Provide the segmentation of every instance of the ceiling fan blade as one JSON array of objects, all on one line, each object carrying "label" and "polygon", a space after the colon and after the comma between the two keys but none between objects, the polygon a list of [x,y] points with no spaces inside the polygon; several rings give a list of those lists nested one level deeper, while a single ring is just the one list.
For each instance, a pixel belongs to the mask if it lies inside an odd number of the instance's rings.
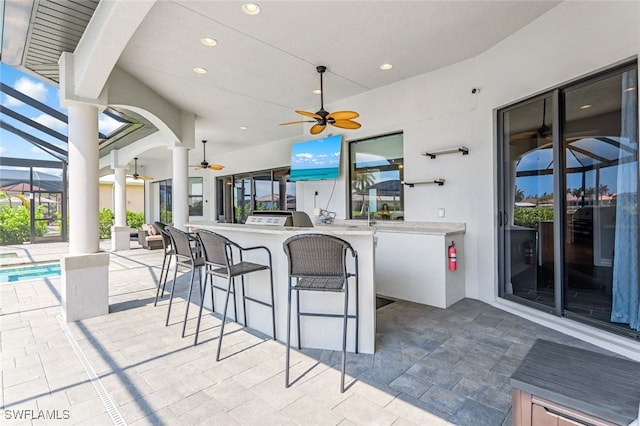
[{"label": "ceiling fan blade", "polygon": [[318,114],[300,110],[295,110],[296,113],[306,116],[311,118],[318,119],[322,120],[322,116],[318,115]]},{"label": "ceiling fan blade", "polygon": [[146,176],[138,175],[138,178],[146,181],[151,181],[155,178],[148,176]]},{"label": "ceiling fan blade", "polygon": [[336,120],[335,122],[331,123],[329,123],[336,127],[348,129],[357,129],[361,127],[362,126],[358,123],[354,121],[350,120]]},{"label": "ceiling fan blade", "polygon": [[199,165],[197,166],[196,167],[195,165],[194,170],[200,170],[203,168]]},{"label": "ceiling fan blade", "polygon": [[282,123],[278,124],[281,126],[286,125],[296,124],[312,122],[317,122],[314,120],[304,120],[300,121],[295,121]]},{"label": "ceiling fan blade", "polygon": [[310,133],[315,135],[321,133],[326,127],[326,125],[322,124],[317,124],[313,126],[312,126],[310,130]]},{"label": "ceiling fan blade", "polygon": [[354,111],[338,111],[331,113],[326,117],[329,119],[333,118],[335,120],[346,120],[355,118],[359,117],[359,113],[358,113]]},{"label": "ceiling fan blade", "polygon": [[208,169],[215,170],[220,170],[224,169],[224,167],[223,165],[215,164],[210,164],[208,167]]}]

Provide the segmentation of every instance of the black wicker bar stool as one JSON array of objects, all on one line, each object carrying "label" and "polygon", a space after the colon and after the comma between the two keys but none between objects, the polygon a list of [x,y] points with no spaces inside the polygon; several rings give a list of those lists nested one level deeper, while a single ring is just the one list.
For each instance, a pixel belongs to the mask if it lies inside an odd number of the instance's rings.
[{"label": "black wicker bar stool", "polygon": [[[297,291],[296,304],[298,342],[298,350],[301,346],[300,317],[307,316],[343,318],[342,339],[341,392],[344,392],[346,357],[347,323],[349,319],[355,319],[355,353],[358,353],[358,258],[357,253],[347,241],[333,236],[321,234],[301,234],[289,238],[282,244],[288,259],[288,299],[286,355],[285,386],[289,387],[290,342],[291,328],[291,306],[292,292]],[[311,312],[300,312],[300,294],[305,291],[324,292],[342,292],[344,296],[344,313],[338,314]],[[355,277],[355,313],[350,315],[348,311],[349,305],[349,277]],[[354,272],[349,272],[347,266],[347,252],[355,259],[355,268]]]},{"label": "black wicker bar stool", "polygon": [[190,242],[191,240],[187,233],[171,226],[167,226],[165,229],[168,233],[170,237],[176,260],[176,267],[175,269],[165,326],[167,326],[169,322],[172,301],[174,297],[178,270],[180,267],[187,268],[191,271],[188,297],[186,303],[185,314],[182,332],[182,338],[185,334],[189,308],[192,294],[196,268],[198,270],[200,295],[203,300],[203,292],[201,268],[205,263],[203,257],[198,256],[198,251],[192,249]]},{"label": "black wicker bar stool", "polygon": [[[238,321],[238,314],[236,300],[236,294],[235,277],[241,277],[242,301],[244,326],[247,327],[247,315],[246,302],[249,301],[271,308],[273,339],[276,339],[274,292],[271,251],[265,246],[243,247],[223,236],[213,232],[199,229],[196,233],[204,258],[206,267],[205,286],[204,294],[206,291],[207,277],[210,285],[212,310],[214,306],[213,294],[214,288],[225,291],[226,295],[216,356],[216,360],[219,361],[227,314],[230,293],[234,295],[234,307],[236,314],[236,321]],[[251,273],[265,270],[269,270],[270,286],[270,303],[247,295],[244,276]],[[264,250],[269,258],[267,265],[244,260],[244,253],[255,250]],[[201,301],[195,335],[194,345],[197,345],[203,306],[204,296]],[[227,280],[226,288],[214,285],[213,277],[219,277]],[[239,258],[235,263],[233,254],[234,250],[239,253]]]}]

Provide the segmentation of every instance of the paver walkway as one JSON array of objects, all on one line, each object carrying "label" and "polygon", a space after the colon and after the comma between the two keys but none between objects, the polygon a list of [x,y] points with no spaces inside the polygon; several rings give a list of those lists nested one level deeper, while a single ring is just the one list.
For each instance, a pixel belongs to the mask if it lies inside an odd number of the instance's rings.
[{"label": "paver walkway", "polygon": [[[204,316],[199,346],[192,346],[197,309],[191,310],[187,339],[180,338],[184,298],[176,298],[171,325],[165,328],[166,298],[156,308],[152,304],[163,253],[138,248],[110,254],[110,315],[68,324],[60,323],[60,278],[0,284],[0,339],[2,355],[2,425],[77,424],[106,425],[116,424],[191,425],[199,424],[242,425],[290,424],[295,425],[337,424],[426,425],[510,425],[510,376],[537,337],[599,351],[603,350],[474,300],[465,299],[446,310],[399,300],[377,310],[377,338],[375,355],[349,354],[347,364],[349,390],[339,393],[339,352],[314,350],[292,351],[292,377],[298,380],[288,389],[284,388],[284,345],[230,323],[223,347],[223,361],[214,361],[220,321],[212,315]],[[0,253],[17,252],[18,257],[0,259],[1,264],[58,259],[67,250],[63,244],[0,247]]]}]

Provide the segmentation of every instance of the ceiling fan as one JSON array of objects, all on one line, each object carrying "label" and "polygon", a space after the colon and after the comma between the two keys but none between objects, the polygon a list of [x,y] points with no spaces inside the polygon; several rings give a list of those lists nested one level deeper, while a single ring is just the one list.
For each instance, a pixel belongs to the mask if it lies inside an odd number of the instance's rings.
[{"label": "ceiling fan", "polygon": [[320,110],[315,113],[305,111],[297,110],[295,112],[315,120],[305,120],[282,123],[279,125],[285,125],[312,122],[317,123],[311,127],[310,132],[312,134],[316,134],[320,133],[326,128],[327,124],[337,127],[347,129],[357,129],[362,126],[358,123],[351,120],[360,116],[358,112],[352,111],[338,111],[330,113],[325,110],[323,104],[323,97],[324,93],[323,86],[323,74],[326,70],[326,67],[321,65],[316,67],[317,72],[320,74],[320,83],[321,105]]},{"label": "ceiling fan", "polygon": [[542,123],[540,127],[536,131],[532,132],[526,132],[513,135],[509,138],[513,141],[518,140],[526,140],[535,138],[544,139],[548,138],[552,135],[552,131],[550,127],[545,124],[546,118],[546,97],[543,100],[543,108]]},{"label": "ceiling fan", "polygon": [[200,164],[196,165],[192,165],[189,167],[194,167],[194,170],[206,169],[215,170],[221,170],[225,167],[224,166],[219,164],[209,164],[206,160],[206,154],[205,150],[206,146],[206,140],[202,140],[203,146],[203,160]]},{"label": "ceiling fan", "polygon": [[147,181],[149,181],[153,180],[153,177],[145,176],[138,174],[138,167],[137,163],[138,157],[134,158],[134,163],[135,165],[134,172],[132,175],[128,175],[128,177],[132,177],[134,179],[139,179]]}]

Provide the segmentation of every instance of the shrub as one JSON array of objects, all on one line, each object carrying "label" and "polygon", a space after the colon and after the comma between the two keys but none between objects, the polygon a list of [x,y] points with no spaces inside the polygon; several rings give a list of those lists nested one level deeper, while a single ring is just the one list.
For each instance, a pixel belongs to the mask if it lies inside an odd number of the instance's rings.
[{"label": "shrub", "polygon": [[525,227],[537,229],[539,221],[548,221],[553,220],[553,207],[548,206],[524,207],[516,206],[514,210],[514,224]]},{"label": "shrub", "polygon": [[114,223],[114,214],[111,210],[107,208],[103,208],[99,213],[99,231],[101,239],[107,239],[111,237],[111,228]]},{"label": "shrub", "polygon": [[19,244],[29,240],[30,238],[30,211],[24,206],[20,206],[16,208],[5,206],[0,206],[0,244],[4,245],[13,244]]},{"label": "shrub", "polygon": [[144,213],[142,212],[135,212],[127,210],[126,214],[127,216],[127,225],[133,230],[137,230],[141,229],[143,224],[144,224]]}]

